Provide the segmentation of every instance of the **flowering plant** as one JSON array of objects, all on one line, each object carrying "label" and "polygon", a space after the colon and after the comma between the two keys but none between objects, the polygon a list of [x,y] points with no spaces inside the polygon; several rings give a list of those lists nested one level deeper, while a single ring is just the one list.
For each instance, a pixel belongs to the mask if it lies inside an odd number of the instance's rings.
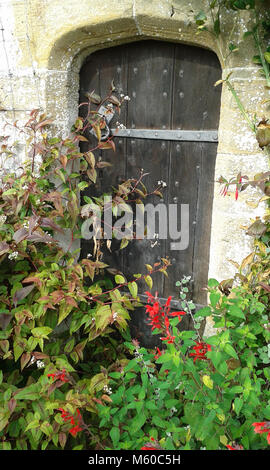
[{"label": "flowering plant", "polygon": [[[264,297],[240,287],[231,290],[230,295],[221,293],[222,285],[214,279],[209,279],[210,305],[192,314],[194,321],[199,322],[211,315],[217,334],[201,338],[198,328],[192,331],[180,331],[178,325],[183,315],[188,314],[188,310],[170,313],[171,297],[163,306],[149,291],[146,311],[152,331],[160,336],[161,345],[151,352],[140,346],[136,340],[126,342],[125,345],[133,356],[126,365],[116,370],[111,369],[108,374],[109,382],[112,389],[111,402],[99,406],[100,427],[104,429],[104,443],[108,449],[161,449],[226,449],[230,450],[265,449],[269,443],[270,394],[269,390],[270,372],[270,354],[265,355],[264,350],[270,339],[269,316]],[[264,421],[257,422],[259,417]]]},{"label": "flowering plant", "polygon": [[[118,338],[126,328],[130,312],[139,304],[137,280],[144,281],[146,286],[153,284],[150,272],[136,274],[129,282],[120,271],[114,270],[102,260],[102,240],[97,240],[90,257],[80,259],[76,243],[81,237],[81,228],[89,205],[87,195],[81,208],[79,192],[96,183],[98,171],[106,162],[96,161],[93,151],[80,152],[78,144],[87,140],[83,132],[94,128],[97,138],[96,149],[115,149],[112,137],[108,137],[107,141],[101,140],[101,133],[104,126],[103,118],[98,114],[98,107],[92,112],[92,101],[97,102],[97,97],[90,93],[87,105],[88,113],[86,118],[78,117],[68,138],[55,137],[50,129],[52,121],[34,109],[31,113],[28,122],[22,127],[14,126],[25,138],[27,160],[16,167],[16,142],[10,142],[8,136],[2,137],[1,159],[13,159],[13,171],[8,173],[1,169],[0,212],[0,449],[7,450],[74,448],[74,437],[78,440],[76,448],[88,447],[90,440],[93,447],[100,446],[99,431],[93,434],[98,404],[111,401],[107,368],[116,361],[120,362],[126,358]],[[138,180],[130,179],[112,190],[112,203],[114,207],[126,201],[131,193],[136,204],[136,195],[148,197],[146,186],[141,189],[143,173]],[[107,97],[99,102],[106,106],[119,108],[126,97],[115,98],[112,88]],[[155,266],[154,272],[165,272],[169,263],[165,259]],[[99,197],[100,212],[104,211],[103,198]]]}]

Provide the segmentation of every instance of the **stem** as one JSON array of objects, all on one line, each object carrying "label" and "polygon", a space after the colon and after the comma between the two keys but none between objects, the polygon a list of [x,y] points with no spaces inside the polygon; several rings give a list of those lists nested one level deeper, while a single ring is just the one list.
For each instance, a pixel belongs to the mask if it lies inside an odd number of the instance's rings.
[{"label": "stem", "polygon": [[270,81],[269,66],[265,59],[264,54],[261,47],[260,39],[258,31],[258,24],[253,34],[255,45],[258,50],[262,64],[263,70],[266,78],[267,86],[270,87]]},{"label": "stem", "polygon": [[250,129],[256,134],[256,127],[248,115],[239,97],[228,78],[225,81],[235,100],[239,110],[246,121]]}]

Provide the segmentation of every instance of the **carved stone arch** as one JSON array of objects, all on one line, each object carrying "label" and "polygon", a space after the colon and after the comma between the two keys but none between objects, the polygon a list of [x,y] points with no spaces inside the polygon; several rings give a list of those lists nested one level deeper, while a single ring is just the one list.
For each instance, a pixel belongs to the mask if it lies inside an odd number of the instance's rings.
[{"label": "carved stone arch", "polygon": [[[91,54],[97,50],[147,39],[160,40],[192,45],[212,50],[222,63],[220,51],[212,35],[207,32],[198,35],[195,22],[187,22],[185,14],[175,21],[169,21],[170,17],[166,11],[163,15],[155,15],[155,11],[151,11],[135,14],[134,8],[126,10],[124,15],[112,19],[105,16],[97,21],[85,20],[83,26],[71,25],[61,34],[56,38],[52,38],[53,42],[47,57],[48,76],[46,85],[47,105],[47,110],[53,112],[62,123],[70,123],[74,119],[76,106],[74,102],[78,103],[77,95],[79,87],[79,73],[85,59]],[[62,104],[55,111],[55,101],[51,102],[52,86],[59,87],[57,93],[62,95]]]}]

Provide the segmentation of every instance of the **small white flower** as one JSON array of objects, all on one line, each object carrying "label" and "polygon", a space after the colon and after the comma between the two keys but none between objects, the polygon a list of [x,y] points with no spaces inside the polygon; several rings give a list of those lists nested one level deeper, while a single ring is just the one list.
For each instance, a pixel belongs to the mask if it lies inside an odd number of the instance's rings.
[{"label": "small white flower", "polygon": [[88,253],[87,256],[87,258],[91,258],[92,256],[92,254]]},{"label": "small white flower", "polygon": [[167,183],[161,180],[159,182],[158,180],[158,185],[163,187],[167,187]]},{"label": "small white flower", "polygon": [[170,416],[171,416],[178,411],[177,410],[175,407],[174,408],[173,406],[170,410]]},{"label": "small white flower", "polygon": [[37,360],[36,364],[37,368],[44,368],[45,366],[44,362],[39,360]]},{"label": "small white flower", "polygon": [[113,315],[113,320],[116,320],[117,316],[118,318],[118,313],[116,312],[114,312]]},{"label": "small white flower", "polygon": [[13,252],[10,254],[9,254],[8,258],[11,260],[16,259],[18,257],[18,253],[19,252],[15,251]]},{"label": "small white flower", "polygon": [[117,128],[118,129],[126,129],[126,126],[123,124],[118,123]]},{"label": "small white flower", "polygon": [[103,389],[106,393],[110,395],[111,393],[112,395],[112,389],[110,388],[106,385],[104,385]]},{"label": "small white flower", "polygon": [[7,218],[7,216],[3,215],[1,215],[0,218],[0,224],[4,224]]},{"label": "small white flower", "polygon": [[130,97],[126,95],[125,97],[124,95],[124,100],[129,101],[130,101]]}]

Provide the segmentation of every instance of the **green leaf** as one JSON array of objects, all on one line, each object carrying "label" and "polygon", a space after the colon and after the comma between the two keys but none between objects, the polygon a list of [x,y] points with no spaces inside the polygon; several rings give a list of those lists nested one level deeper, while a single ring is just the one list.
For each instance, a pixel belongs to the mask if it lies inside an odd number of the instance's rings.
[{"label": "green leaf", "polygon": [[74,372],[75,370],[69,363],[66,357],[57,357],[55,361],[56,367],[59,369],[64,369],[68,372]]},{"label": "green leaf", "polygon": [[145,404],[146,408],[150,410],[157,410],[158,408],[155,402],[153,401],[147,401]]},{"label": "green leaf", "polygon": [[30,385],[30,387],[26,387],[18,392],[15,397],[17,401],[18,400],[20,399],[23,400],[36,400],[40,398],[40,393],[37,391],[34,390],[37,388],[33,389],[31,387]]},{"label": "green leaf", "polygon": [[99,330],[104,330],[110,322],[110,320],[112,316],[112,312],[110,306],[111,305],[102,305],[98,307],[96,311],[95,320],[96,329]]},{"label": "green leaf", "polygon": [[139,367],[136,359],[132,359],[125,367],[124,369],[125,371],[126,372],[132,369],[137,370],[139,370]]},{"label": "green leaf", "polygon": [[59,310],[59,314],[58,321],[57,325],[58,325],[69,315],[71,311],[74,307],[72,305],[68,305],[64,303],[65,304],[61,304]]},{"label": "green leaf", "polygon": [[236,359],[238,359],[238,356],[232,345],[228,343],[227,342],[224,346],[224,351],[230,356]]},{"label": "green leaf", "polygon": [[0,433],[3,430],[8,423],[8,418],[6,417],[0,417]]},{"label": "green leaf", "polygon": [[241,398],[237,397],[236,397],[234,401],[234,410],[237,415],[239,415],[240,412],[243,405],[243,400]]},{"label": "green leaf", "polygon": [[238,306],[234,305],[233,305],[229,307],[228,312],[229,314],[238,318],[246,319],[245,318],[245,316],[242,310]]},{"label": "green leaf", "polygon": [[202,9],[195,17],[195,21],[197,25],[203,25],[207,19],[205,12]]},{"label": "green leaf", "polygon": [[132,430],[132,434],[134,434],[140,430],[145,423],[147,418],[147,417],[144,412],[142,412],[136,416],[131,422],[130,425],[130,429]]},{"label": "green leaf", "polygon": [[217,306],[215,305],[219,302],[221,295],[221,294],[217,292],[212,292],[210,295],[210,301],[212,306],[215,307]]},{"label": "green leaf", "polygon": [[124,238],[121,240],[120,249],[123,249],[129,244],[130,240],[125,238]]},{"label": "green leaf", "polygon": [[216,279],[212,278],[211,277],[208,281],[208,286],[211,288],[216,287],[220,284],[219,283]]},{"label": "green leaf", "polygon": [[120,437],[120,432],[119,427],[116,427],[116,426],[112,428],[109,433],[113,443],[113,446],[116,447],[119,441]]},{"label": "green leaf", "polygon": [[258,55],[254,55],[252,59],[253,63],[258,64],[262,65],[260,64],[262,64],[261,57]]},{"label": "green leaf", "polygon": [[14,342],[13,348],[14,354],[14,358],[15,362],[19,359],[22,354],[23,354],[24,350],[20,345],[20,344]]},{"label": "green leaf", "polygon": [[34,420],[30,422],[27,426],[25,430],[25,432],[31,429],[32,429],[36,428],[40,426],[40,424],[39,420]]},{"label": "green leaf", "polygon": [[270,64],[270,52],[265,52],[264,54],[265,60],[268,61],[266,62]]},{"label": "green leaf", "polygon": [[209,377],[211,376],[205,375],[203,375],[202,379],[204,384],[207,385],[205,386],[211,389],[213,389],[213,380]]},{"label": "green leaf", "polygon": [[122,284],[126,283],[126,279],[121,275],[116,275],[115,278],[115,282],[118,284]]},{"label": "green leaf", "polygon": [[31,332],[34,337],[41,338],[48,338],[48,336],[47,335],[52,332],[52,328],[44,326],[45,327],[37,327],[32,329]]},{"label": "green leaf", "polygon": [[156,361],[157,364],[161,364],[169,362],[173,359],[173,355],[172,354],[167,352],[167,353],[162,354]]},{"label": "green leaf", "polygon": [[147,285],[151,290],[153,286],[153,281],[150,275],[148,275],[144,277],[144,279]]},{"label": "green leaf", "polygon": [[212,312],[210,307],[204,307],[200,309],[195,313],[194,318],[201,317],[203,317],[210,316]]},{"label": "green leaf", "polygon": [[219,18],[217,18],[214,23],[214,31],[217,37],[220,33],[220,22]]},{"label": "green leaf", "polygon": [[167,423],[164,421],[158,416],[153,416],[152,421],[153,424],[157,426],[162,428],[166,428],[167,427]]},{"label": "green leaf", "polygon": [[138,291],[138,287],[136,282],[134,281],[130,282],[129,281],[128,286],[129,290],[132,296],[132,297],[136,299],[137,297]]}]

